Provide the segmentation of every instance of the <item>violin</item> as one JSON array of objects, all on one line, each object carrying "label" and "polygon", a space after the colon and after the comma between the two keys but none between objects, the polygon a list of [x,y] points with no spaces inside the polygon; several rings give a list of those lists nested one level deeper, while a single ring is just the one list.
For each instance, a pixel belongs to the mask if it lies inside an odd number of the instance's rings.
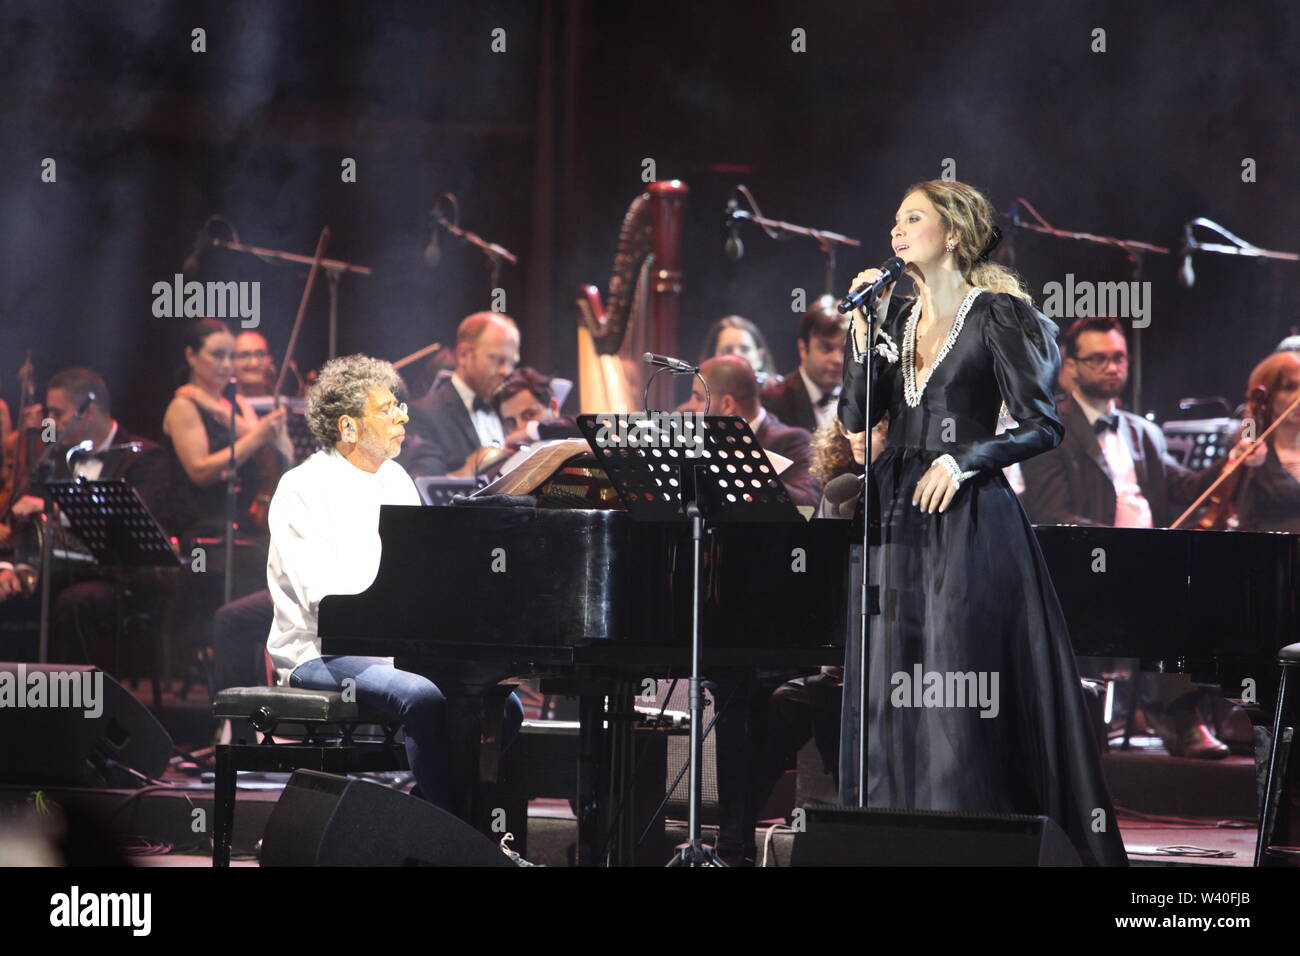
[{"label": "violin", "polygon": [[24,364],[18,369],[17,376],[20,383],[20,403],[18,411],[18,424],[13,433],[7,437],[3,456],[8,464],[0,492],[0,522],[8,521],[15,504],[29,489],[32,468],[41,455],[41,426],[23,427],[22,418],[26,409],[35,404],[35,371],[29,350]]},{"label": "violin", "polygon": [[[1238,524],[1240,502],[1254,475],[1254,469],[1241,467],[1246,456],[1227,463],[1224,469],[1227,474],[1213,490],[1204,512],[1197,522],[1197,528],[1204,530],[1222,530],[1235,529]],[[1261,385],[1252,390],[1248,399],[1249,407],[1233,443],[1234,448],[1243,440],[1252,441],[1268,428],[1268,390]]]}]

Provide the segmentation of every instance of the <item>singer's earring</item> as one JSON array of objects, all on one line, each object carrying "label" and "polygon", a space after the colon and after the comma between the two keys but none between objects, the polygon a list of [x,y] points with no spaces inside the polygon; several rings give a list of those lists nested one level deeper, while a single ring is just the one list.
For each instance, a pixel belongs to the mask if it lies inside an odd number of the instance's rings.
[{"label": "singer's earring", "polygon": [[950,253],[953,252],[956,247],[955,243],[949,241],[945,246],[946,251]]}]

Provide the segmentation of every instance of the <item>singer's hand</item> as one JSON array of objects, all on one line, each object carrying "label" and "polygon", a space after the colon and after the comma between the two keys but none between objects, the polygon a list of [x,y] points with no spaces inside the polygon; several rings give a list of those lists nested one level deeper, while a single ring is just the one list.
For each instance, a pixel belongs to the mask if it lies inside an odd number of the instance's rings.
[{"label": "singer's hand", "polygon": [[[858,313],[863,316],[862,321],[855,323],[855,335],[858,353],[866,353],[870,349],[867,341],[868,329],[868,322],[864,310],[858,309]],[[882,274],[882,270],[873,267],[859,272],[852,280],[850,284],[850,292],[872,282]],[[887,314],[888,303],[892,292],[893,283],[888,283],[877,296],[877,315],[882,318]]]},{"label": "singer's hand", "polygon": [[913,505],[917,506],[924,512],[930,513],[935,511],[944,512],[952,500],[957,490],[957,485],[948,470],[936,460],[918,482],[913,498]]}]

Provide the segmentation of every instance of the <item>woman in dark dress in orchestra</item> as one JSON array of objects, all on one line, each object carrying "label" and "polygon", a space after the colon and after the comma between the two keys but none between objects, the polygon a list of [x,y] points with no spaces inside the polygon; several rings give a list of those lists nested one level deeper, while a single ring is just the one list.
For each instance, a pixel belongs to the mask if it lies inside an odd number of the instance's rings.
[{"label": "woman in dark dress in orchestra", "polygon": [[[1237,530],[1300,533],[1300,410],[1286,418],[1244,462],[1250,469],[1243,473],[1235,510],[1238,516]],[[1246,391],[1248,396],[1259,386],[1266,390],[1266,419],[1256,423],[1255,434],[1262,434],[1292,403],[1300,393],[1300,353],[1288,350],[1277,352],[1260,362],[1251,373]]]},{"label": "woman in dark dress in orchestra", "polygon": [[[869,671],[867,806],[942,811],[1044,814],[1063,828],[1086,865],[1126,865],[1126,856],[1102,773],[1062,611],[1029,522],[1001,469],[1059,445],[1064,430],[1055,413],[1053,395],[1060,362],[1054,323],[1037,311],[1016,275],[986,258],[998,241],[991,206],[978,191],[960,182],[929,181],[909,189],[898,210],[889,240],[916,289],[908,300],[888,288],[877,313],[882,319],[869,351],[867,318],[856,312],[846,349],[845,382],[838,412],[847,429],[859,433],[889,412],[887,446],[871,467],[873,524],[879,522],[880,546],[873,555],[873,582],[879,586],[880,614],[873,619]],[[865,360],[869,352],[875,370],[870,422],[865,421]],[[995,435],[1003,403],[1018,427]],[[853,287],[878,275],[873,268],[856,276]]]},{"label": "woman in dark dress in orchestra", "polygon": [[[182,538],[224,535],[226,519],[226,475],[229,465],[231,403],[221,394],[234,372],[235,340],[225,323],[212,317],[194,321],[187,332],[185,360],[189,368],[188,380],[176,391],[163,416],[163,443],[169,467],[165,504],[159,517],[170,532]],[[256,496],[268,480],[256,455],[263,447],[283,447],[288,440],[283,433],[284,409],[276,410],[260,420],[242,396],[237,396],[235,411],[235,453],[240,489],[236,515],[242,534],[252,531],[249,515]]]}]

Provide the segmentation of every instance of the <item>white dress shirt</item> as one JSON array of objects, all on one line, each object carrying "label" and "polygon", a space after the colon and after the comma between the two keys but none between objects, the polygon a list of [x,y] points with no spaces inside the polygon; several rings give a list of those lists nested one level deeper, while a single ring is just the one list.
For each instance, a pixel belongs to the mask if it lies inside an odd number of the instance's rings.
[{"label": "white dress shirt", "polygon": [[73,478],[83,478],[89,481],[98,480],[102,473],[104,463],[102,458],[98,457],[104,449],[111,445],[118,432],[119,426],[115,419],[107,435],[95,448],[90,454],[79,456],[72,468]]},{"label": "white dress shirt", "polygon": [[373,474],[360,469],[332,450],[321,450],[282,476],[269,507],[270,545],[268,555],[267,580],[274,607],[274,619],[267,643],[280,684],[285,684],[291,671],[301,663],[321,656],[316,624],[320,599],[329,594],[356,594],[368,588],[377,574],[382,549],[378,529],[380,505],[420,505],[420,497],[410,477],[396,461],[388,460]]},{"label": "white dress shirt", "polygon": [[[1136,474],[1135,465],[1127,444],[1117,430],[1107,430],[1096,436],[1111,473],[1116,495],[1116,510],[1114,527],[1152,528],[1153,520],[1149,503],[1141,491]],[[1103,412],[1091,405],[1076,388],[1072,394],[1084,412],[1091,428]],[[1110,399],[1104,413],[1113,417],[1117,417],[1115,400]],[[1117,427],[1123,427],[1121,422]]]},{"label": "white dress shirt", "polygon": [[[798,371],[810,399],[817,427],[822,428],[837,415],[837,403],[833,400],[823,405],[818,404],[825,392],[813,382],[801,365]],[[838,387],[832,391],[832,395],[838,396],[840,390]]]},{"label": "white dress shirt", "polygon": [[500,445],[504,443],[504,432],[500,418],[490,409],[474,409],[475,394],[471,388],[459,378],[457,374],[453,373],[451,381],[467,410],[478,437],[480,446]]}]

